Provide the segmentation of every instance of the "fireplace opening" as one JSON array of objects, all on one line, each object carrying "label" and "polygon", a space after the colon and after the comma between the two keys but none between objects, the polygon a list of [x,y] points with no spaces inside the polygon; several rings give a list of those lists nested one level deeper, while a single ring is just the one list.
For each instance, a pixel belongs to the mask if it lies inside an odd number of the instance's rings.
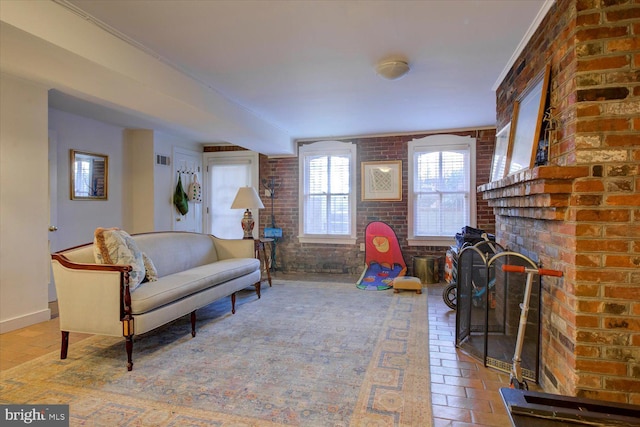
[{"label": "fireplace opening", "polygon": [[[504,250],[496,243],[480,242],[478,246],[468,247],[461,251],[458,258],[457,287],[456,346],[473,357],[483,362],[485,366],[494,368],[507,373],[511,372],[520,322],[521,306],[524,296],[526,280],[526,274],[508,273],[502,272],[502,266],[507,264],[535,268],[539,267],[530,259],[519,253]],[[520,354],[523,379],[538,383],[539,369],[540,327],[540,279],[536,276],[532,286],[522,349]]]}]

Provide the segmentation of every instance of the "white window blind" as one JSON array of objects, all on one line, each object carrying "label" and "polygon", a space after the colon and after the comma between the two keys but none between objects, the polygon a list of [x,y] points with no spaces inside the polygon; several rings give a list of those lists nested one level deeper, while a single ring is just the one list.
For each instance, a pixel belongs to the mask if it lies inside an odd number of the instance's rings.
[{"label": "white window blind", "polygon": [[231,204],[236,196],[239,187],[251,185],[250,177],[251,171],[251,164],[247,162],[245,163],[227,164],[211,164],[209,173],[210,179],[210,184],[211,216],[216,219],[211,223],[211,234],[221,238],[240,238],[244,235],[240,226],[241,221],[244,211],[230,208]]},{"label": "white window blind", "polygon": [[463,225],[469,223],[469,211],[468,206],[469,194],[468,177],[466,172],[468,163],[468,153],[461,151],[441,151],[416,154],[416,166],[414,179],[417,185],[414,193],[415,201],[414,205],[416,222],[416,236],[451,236],[458,232]]},{"label": "white window blind", "polygon": [[410,143],[411,176],[409,205],[410,217],[410,239],[452,239],[461,228],[466,225],[475,226],[475,159],[475,140],[468,138],[461,144],[460,137],[449,135],[440,135],[436,138],[429,137]]},{"label": "white window blind", "polygon": [[[243,233],[241,226],[241,220],[244,214],[243,209],[231,209],[231,205],[240,187],[247,186],[252,186],[259,191],[258,178],[258,153],[246,151],[234,151],[232,152],[222,152],[204,153],[207,165],[207,171],[206,175],[207,183],[203,188],[207,189],[205,200],[207,208],[207,229],[209,233],[221,238],[242,238]],[[251,210],[256,224],[254,229],[258,229],[259,210]]]},{"label": "white window blind", "polygon": [[303,178],[301,188],[301,223],[300,238],[334,239],[354,238],[354,227],[355,207],[353,190],[354,186],[354,146],[348,143],[324,142],[301,147],[300,152],[301,174]]}]

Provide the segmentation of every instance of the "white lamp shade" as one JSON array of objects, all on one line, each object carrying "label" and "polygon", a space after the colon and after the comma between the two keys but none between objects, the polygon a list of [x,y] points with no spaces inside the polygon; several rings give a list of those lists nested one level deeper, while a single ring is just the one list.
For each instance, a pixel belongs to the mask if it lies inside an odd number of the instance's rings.
[{"label": "white lamp shade", "polygon": [[256,191],[253,187],[240,187],[235,198],[232,203],[231,209],[263,209],[264,206]]}]

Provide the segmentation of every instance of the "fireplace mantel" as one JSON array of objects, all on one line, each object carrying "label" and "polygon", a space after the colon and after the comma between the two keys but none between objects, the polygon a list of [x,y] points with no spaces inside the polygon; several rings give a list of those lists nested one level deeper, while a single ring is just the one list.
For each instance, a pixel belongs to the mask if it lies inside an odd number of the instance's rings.
[{"label": "fireplace mantel", "polygon": [[477,189],[483,196],[496,215],[549,220],[564,220],[566,211],[570,204],[574,180],[589,176],[589,166],[540,166],[515,173],[500,180],[481,185]]}]

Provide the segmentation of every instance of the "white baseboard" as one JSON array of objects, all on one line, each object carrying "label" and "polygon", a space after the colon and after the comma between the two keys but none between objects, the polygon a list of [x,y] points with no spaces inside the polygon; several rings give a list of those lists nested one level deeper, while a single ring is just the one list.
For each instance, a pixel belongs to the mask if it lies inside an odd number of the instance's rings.
[{"label": "white baseboard", "polygon": [[19,329],[38,323],[48,321],[51,319],[51,311],[48,307],[47,309],[17,317],[0,321],[0,333],[4,333]]}]

